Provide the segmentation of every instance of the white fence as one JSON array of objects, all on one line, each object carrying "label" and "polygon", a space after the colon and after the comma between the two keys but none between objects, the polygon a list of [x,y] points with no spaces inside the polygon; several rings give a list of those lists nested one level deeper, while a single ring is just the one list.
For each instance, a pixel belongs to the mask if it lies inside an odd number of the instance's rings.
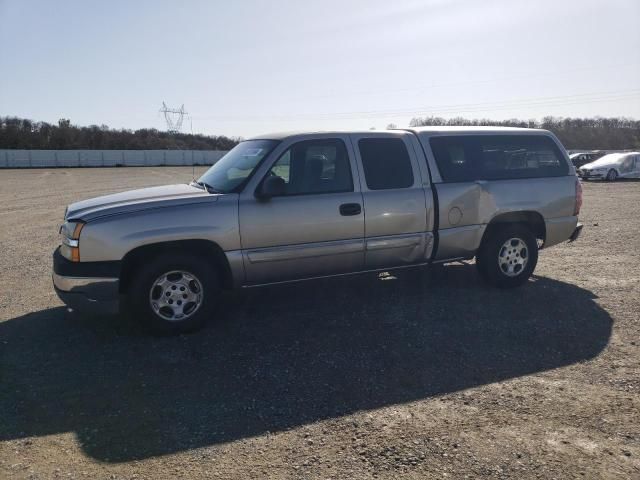
[{"label": "white fence", "polygon": [[175,166],[182,165],[186,166],[195,165],[212,165],[224,155],[227,151],[171,150],[20,150],[0,149],[0,168],[66,167],[94,167],[127,166],[159,166],[166,165]]}]

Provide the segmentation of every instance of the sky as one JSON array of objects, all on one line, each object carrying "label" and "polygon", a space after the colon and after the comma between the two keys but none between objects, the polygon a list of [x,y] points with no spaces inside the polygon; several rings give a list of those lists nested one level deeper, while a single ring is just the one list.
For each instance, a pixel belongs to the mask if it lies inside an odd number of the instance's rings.
[{"label": "sky", "polygon": [[540,119],[545,116],[624,116],[640,119],[640,0],[286,0],[250,1],[0,0],[0,114],[51,122],[67,117],[75,125],[105,124],[113,128],[167,128],[160,110],[163,100],[169,107],[185,106],[184,132],[246,137],[282,130],[385,128],[389,123],[407,127],[412,118],[430,116],[505,119]]}]

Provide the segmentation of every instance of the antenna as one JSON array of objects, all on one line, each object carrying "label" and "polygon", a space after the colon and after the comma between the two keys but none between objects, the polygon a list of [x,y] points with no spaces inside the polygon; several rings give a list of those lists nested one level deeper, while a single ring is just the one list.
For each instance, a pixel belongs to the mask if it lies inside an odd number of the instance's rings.
[{"label": "antenna", "polygon": [[[192,117],[193,116],[189,115],[190,125],[191,135],[193,138],[193,128]],[[195,163],[192,161],[192,177],[195,182]],[[193,160],[193,151],[192,153],[192,158]]]},{"label": "antenna", "polygon": [[183,103],[179,109],[171,108],[167,107],[166,103],[163,101],[161,110],[159,111],[164,114],[164,116],[167,126],[167,131],[173,133],[179,133],[182,127],[184,116],[188,114],[184,109],[184,105]]}]

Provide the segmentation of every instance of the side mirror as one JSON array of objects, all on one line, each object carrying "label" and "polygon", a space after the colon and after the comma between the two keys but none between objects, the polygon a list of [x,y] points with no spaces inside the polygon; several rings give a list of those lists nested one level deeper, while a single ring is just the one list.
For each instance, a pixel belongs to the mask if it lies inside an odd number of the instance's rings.
[{"label": "side mirror", "polygon": [[263,182],[261,186],[256,194],[256,197],[261,200],[268,200],[275,196],[280,196],[285,194],[286,185],[285,181],[282,177],[276,176],[268,176]]}]

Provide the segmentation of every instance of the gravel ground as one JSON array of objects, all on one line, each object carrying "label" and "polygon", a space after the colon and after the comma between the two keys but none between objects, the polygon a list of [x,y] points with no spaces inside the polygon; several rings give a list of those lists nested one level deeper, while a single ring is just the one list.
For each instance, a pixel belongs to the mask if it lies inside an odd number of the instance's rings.
[{"label": "gravel ground", "polygon": [[67,202],[129,188],[190,180],[191,168],[161,168],[0,170],[0,247],[0,478],[399,478],[640,478],[640,182],[586,183],[582,220],[586,225],[580,240],[542,252],[535,277],[520,290],[502,291],[483,286],[472,265],[454,265],[426,270],[406,271],[385,277],[371,275],[236,292],[225,295],[220,315],[202,333],[174,338],[152,338],[122,318],[91,318],[67,313],[51,289],[50,254],[57,244],[57,229]]}]

